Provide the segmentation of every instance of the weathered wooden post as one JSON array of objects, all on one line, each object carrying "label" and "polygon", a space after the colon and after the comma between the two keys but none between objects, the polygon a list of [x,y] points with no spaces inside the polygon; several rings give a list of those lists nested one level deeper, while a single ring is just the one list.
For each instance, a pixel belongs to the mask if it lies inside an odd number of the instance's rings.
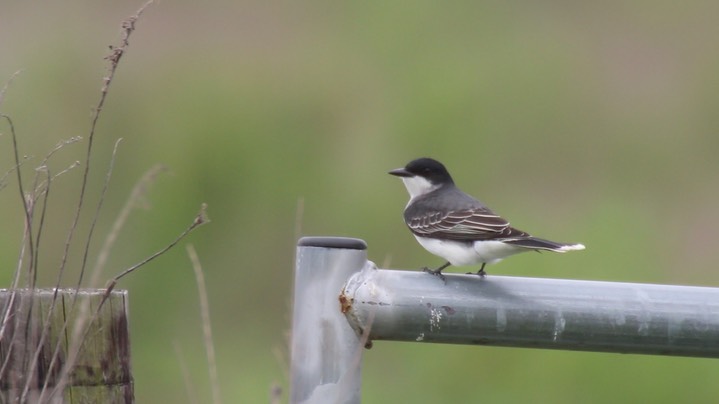
[{"label": "weathered wooden post", "polygon": [[[55,289],[0,289],[0,316],[7,312],[0,339],[0,401],[4,403],[134,403],[133,381],[130,370],[130,350],[127,314],[127,290],[114,290],[109,296],[95,318],[93,318],[105,294],[105,289],[80,290],[77,294],[71,289],[62,289],[57,291],[55,307],[48,318],[48,314],[55,294]],[[69,357],[75,357],[74,365],[69,372],[63,371]],[[78,324],[83,325],[83,332],[73,333]]]}]

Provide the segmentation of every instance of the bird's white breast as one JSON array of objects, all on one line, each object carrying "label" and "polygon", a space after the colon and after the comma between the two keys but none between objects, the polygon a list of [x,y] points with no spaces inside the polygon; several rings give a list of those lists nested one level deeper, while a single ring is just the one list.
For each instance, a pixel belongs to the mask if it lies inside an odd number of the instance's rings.
[{"label": "bird's white breast", "polygon": [[472,243],[461,242],[450,240],[444,240],[415,236],[418,242],[427,250],[433,254],[443,258],[455,266],[460,266],[473,265],[481,263],[495,263],[508,256],[522,252],[531,250],[492,240],[486,241],[476,241]]}]

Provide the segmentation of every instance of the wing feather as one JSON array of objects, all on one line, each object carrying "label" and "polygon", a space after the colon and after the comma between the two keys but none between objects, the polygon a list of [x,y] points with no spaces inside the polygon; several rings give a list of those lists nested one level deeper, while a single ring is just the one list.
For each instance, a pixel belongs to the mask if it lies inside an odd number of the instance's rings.
[{"label": "wing feather", "polygon": [[436,211],[419,216],[407,217],[407,223],[412,232],[416,235],[425,237],[472,241],[524,236],[527,234],[511,227],[509,222],[485,208],[463,209],[444,213]]}]

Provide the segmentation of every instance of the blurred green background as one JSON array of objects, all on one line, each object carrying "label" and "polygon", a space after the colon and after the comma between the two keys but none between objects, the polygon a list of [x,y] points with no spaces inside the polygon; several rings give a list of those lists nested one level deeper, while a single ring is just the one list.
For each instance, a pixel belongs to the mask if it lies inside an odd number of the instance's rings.
[{"label": "blurred green background", "polygon": [[[370,258],[379,264],[410,269],[442,263],[418,246],[400,219],[407,197],[401,182],[385,173],[420,155],[445,161],[458,184],[523,229],[554,240],[584,242],[587,251],[569,254],[524,254],[487,268],[490,274],[719,286],[717,237],[719,190],[719,3],[711,1],[663,2],[483,2],[159,1],[143,15],[119,69],[98,128],[87,205],[70,263],[75,271],[115,140],[123,138],[92,250],[95,254],[138,178],[157,162],[170,167],[148,194],[149,209],[135,211],[121,234],[102,279],[106,279],[166,245],[190,223],[202,202],[208,202],[211,222],[183,242],[195,245],[203,263],[209,296],[222,393],[225,403],[266,402],[274,382],[287,389],[291,290],[297,235],[344,235],[367,240]],[[381,342],[365,353],[362,394],[366,403],[423,402],[715,402],[719,362],[713,360]],[[0,109],[14,119],[22,154],[30,156],[22,171],[29,182],[42,157],[61,139],[87,135],[106,65],[107,46],[118,42],[120,21],[136,11],[141,2],[76,1],[40,3],[10,0],[0,4],[0,82],[21,68]],[[121,282],[130,292],[132,358],[137,402],[187,402],[176,346],[180,346],[198,395],[207,403],[210,397],[195,281],[187,255],[182,245]],[[83,172],[77,168],[53,182],[40,260],[42,285],[53,285]],[[0,192],[0,284],[9,285],[22,234],[21,204],[13,177]],[[64,147],[49,163],[53,173],[84,157],[85,141]],[[8,128],[0,126],[0,174],[13,166]],[[63,284],[73,286],[77,271],[67,274]]]}]

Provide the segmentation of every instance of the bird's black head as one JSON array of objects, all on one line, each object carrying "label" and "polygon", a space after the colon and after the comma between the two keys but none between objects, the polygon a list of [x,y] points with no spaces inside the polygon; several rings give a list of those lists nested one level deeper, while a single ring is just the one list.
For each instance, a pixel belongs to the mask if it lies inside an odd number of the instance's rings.
[{"label": "bird's black head", "polygon": [[422,177],[431,183],[436,185],[449,184],[453,184],[453,180],[444,165],[438,161],[430,158],[419,158],[410,162],[403,168],[393,170],[388,173],[400,177]]}]

